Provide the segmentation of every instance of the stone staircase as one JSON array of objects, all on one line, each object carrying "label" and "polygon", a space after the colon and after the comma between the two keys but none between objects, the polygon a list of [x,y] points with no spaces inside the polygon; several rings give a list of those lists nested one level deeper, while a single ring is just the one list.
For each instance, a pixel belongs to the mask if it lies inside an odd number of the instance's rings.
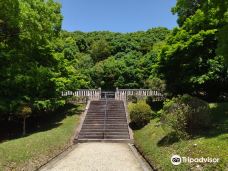
[{"label": "stone staircase", "polygon": [[86,115],[80,131],[76,139],[77,142],[100,141],[110,141],[131,142],[130,138],[128,126],[125,109],[123,101],[116,100],[112,100],[108,99],[110,100],[105,100],[91,101],[90,104],[89,108]]}]

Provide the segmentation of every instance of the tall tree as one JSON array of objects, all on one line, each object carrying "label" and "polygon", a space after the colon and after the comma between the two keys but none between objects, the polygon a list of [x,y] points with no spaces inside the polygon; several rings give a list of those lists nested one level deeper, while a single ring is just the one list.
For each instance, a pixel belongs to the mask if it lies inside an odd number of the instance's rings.
[{"label": "tall tree", "polygon": [[183,25],[186,19],[195,14],[195,13],[200,6],[200,1],[202,0],[177,0],[176,5],[176,6],[171,9],[171,10],[173,14],[177,14],[178,18],[177,23],[178,23],[180,27],[181,26]]},{"label": "tall tree", "polygon": [[92,57],[95,62],[101,61],[109,57],[111,53],[111,48],[108,43],[105,39],[103,39],[93,42],[92,47],[91,45],[91,50],[90,52]]},{"label": "tall tree", "polygon": [[[210,100],[216,100],[222,92],[227,92],[228,78],[227,68],[224,64],[224,57],[216,54],[217,42],[217,33],[221,26],[222,22],[217,19],[218,9],[216,6],[205,6],[202,1],[201,7],[189,16],[187,11],[183,14],[185,19],[183,20],[182,16],[179,17],[183,22],[180,28],[174,29],[172,35],[167,40],[167,45],[162,50],[160,54],[159,70],[161,75],[166,81],[168,90],[174,94],[178,94],[189,93],[195,95],[202,96]],[[179,3],[185,1],[177,1],[177,9],[185,8],[185,3]],[[185,0],[186,4],[189,1]]]},{"label": "tall tree", "polygon": [[51,43],[58,35],[61,28],[61,23],[62,17],[60,11],[61,5],[51,0],[44,1],[40,0],[9,0],[1,0],[1,7],[0,18],[1,23],[0,26],[1,35],[0,52],[0,66],[1,64],[0,73],[0,101],[6,105],[0,105],[0,107],[4,106],[10,111],[5,111],[5,113],[10,113],[14,112],[22,102],[34,103],[38,100],[43,100],[53,98],[57,96],[55,89],[55,84],[52,80],[55,75],[54,66],[58,64],[52,53]]}]

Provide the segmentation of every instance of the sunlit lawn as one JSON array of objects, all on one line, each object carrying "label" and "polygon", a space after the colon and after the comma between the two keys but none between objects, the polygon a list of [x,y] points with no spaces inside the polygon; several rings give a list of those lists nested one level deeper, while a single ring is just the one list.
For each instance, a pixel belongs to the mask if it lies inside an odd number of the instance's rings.
[{"label": "sunlit lawn", "polygon": [[[190,168],[194,170],[200,169],[207,170],[228,170],[228,103],[221,104],[210,104],[211,111],[213,109],[213,115],[217,120],[216,126],[212,129],[205,132],[189,140],[175,141],[167,141],[167,130],[162,128],[159,124],[158,119],[152,120],[150,124],[141,129],[134,132],[134,136],[137,147],[139,148],[151,164],[159,170],[189,170]],[[177,154],[181,156],[188,157],[196,158],[205,157],[213,157],[220,158],[219,163],[215,164],[198,163],[186,164],[181,164],[177,166],[173,166],[170,161],[170,158],[173,154]]]}]

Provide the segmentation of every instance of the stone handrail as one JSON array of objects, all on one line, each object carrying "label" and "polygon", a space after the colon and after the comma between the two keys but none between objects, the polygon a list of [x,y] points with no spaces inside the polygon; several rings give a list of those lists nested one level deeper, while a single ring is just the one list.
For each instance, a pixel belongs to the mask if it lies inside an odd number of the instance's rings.
[{"label": "stone handrail", "polygon": [[101,98],[101,89],[80,89],[76,91],[68,91],[62,92],[62,96],[72,96],[85,97],[89,97],[90,100],[97,100]]},{"label": "stone handrail", "polygon": [[[115,99],[118,100],[122,100],[126,101],[128,96],[132,95],[135,96],[139,97],[152,96],[155,101],[161,100],[164,99],[164,95],[158,91],[149,89],[120,89],[116,88],[115,95]],[[101,99],[101,88],[97,89],[80,89],[76,91],[68,91],[62,92],[62,96],[71,96],[84,97],[88,97],[90,101],[91,100],[97,100]]]},{"label": "stone handrail", "polygon": [[130,95],[142,97],[149,96],[153,96],[155,100],[160,100],[164,98],[164,95],[158,91],[149,89],[118,89],[117,87],[115,94],[115,99],[120,100],[127,100],[127,97]]}]

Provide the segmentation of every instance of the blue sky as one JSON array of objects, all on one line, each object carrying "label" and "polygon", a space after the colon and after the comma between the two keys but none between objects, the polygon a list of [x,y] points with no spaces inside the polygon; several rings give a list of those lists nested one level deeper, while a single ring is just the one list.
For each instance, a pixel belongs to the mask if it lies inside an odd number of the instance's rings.
[{"label": "blue sky", "polygon": [[64,17],[62,28],[69,31],[74,31],[78,30],[86,32],[93,31],[102,31],[106,30],[116,32],[131,32],[145,30],[154,27],[162,26],[166,27],[170,29],[177,26],[176,21],[177,17],[173,15],[170,10],[175,4],[177,0],[56,0],[62,2],[62,13]]}]

